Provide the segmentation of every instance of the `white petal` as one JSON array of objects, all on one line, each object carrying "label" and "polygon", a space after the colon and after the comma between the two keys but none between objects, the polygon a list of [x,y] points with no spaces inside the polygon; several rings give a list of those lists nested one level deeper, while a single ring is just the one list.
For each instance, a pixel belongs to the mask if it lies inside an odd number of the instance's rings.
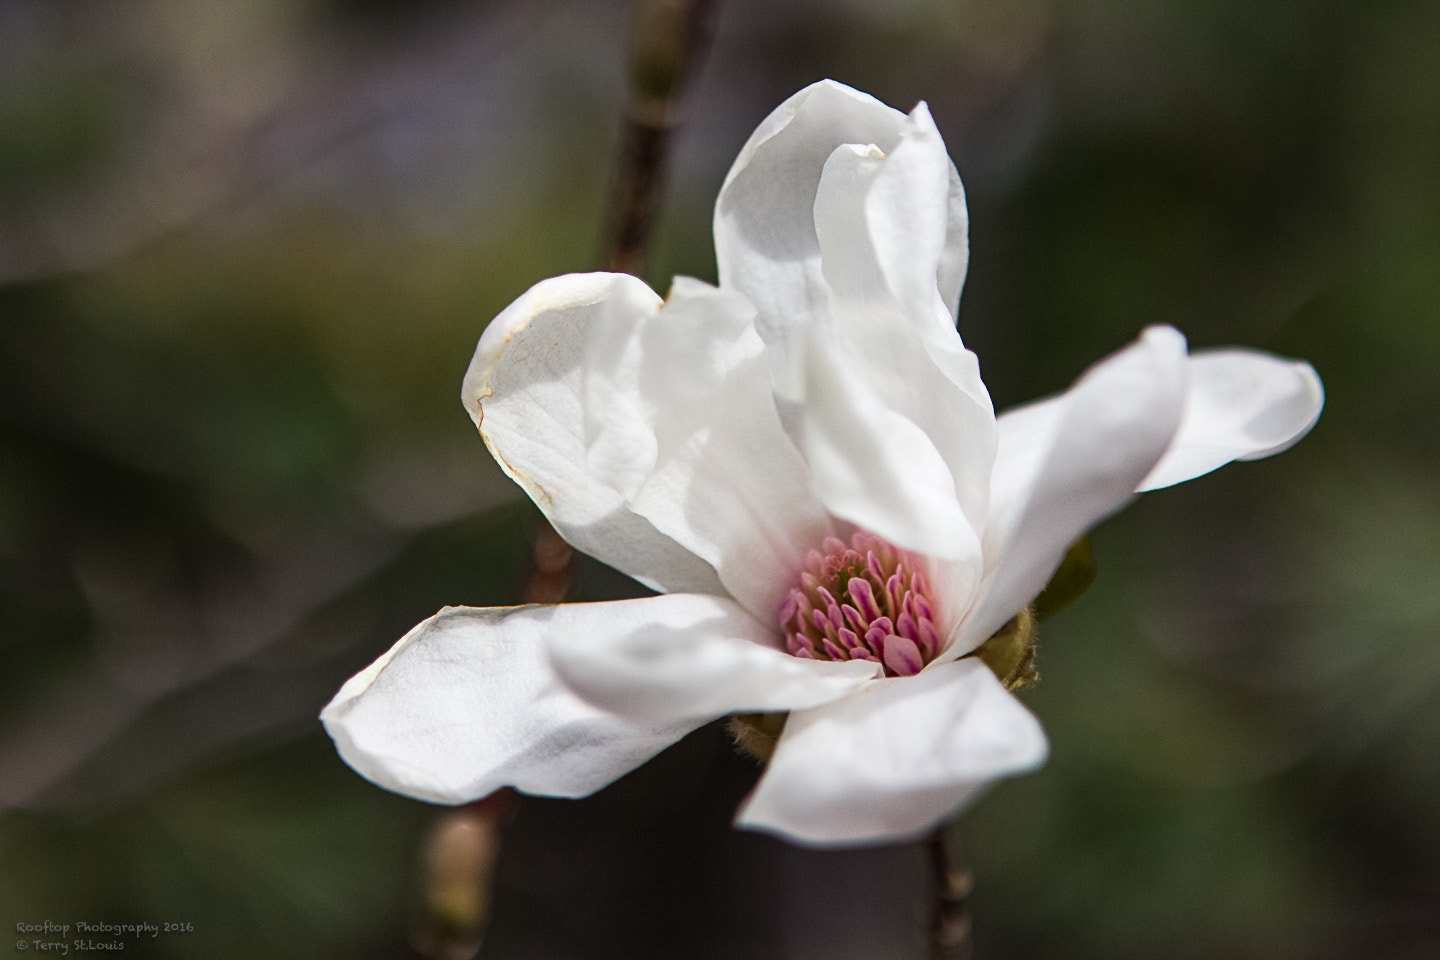
[{"label": "white petal", "polygon": [[[624,495],[609,481],[597,475],[589,456],[586,415],[582,361],[591,345],[592,328],[610,314],[655,314],[661,300],[639,280],[622,274],[575,274],[543,281],[524,294],[493,321],[483,335],[464,381],[463,399],[484,440],[506,473],[520,484],[570,544],[661,591],[723,592],[712,567],[661,533],[626,506]],[[629,455],[642,462],[654,452],[643,449],[643,433]],[[621,417],[609,425],[622,432],[627,422]]]},{"label": "white petal", "polygon": [[[811,85],[784,102],[762,122],[743,147],[720,190],[715,212],[715,238],[721,287],[741,291],[757,308],[767,343],[771,338],[763,325],[799,322],[824,305],[825,282],[820,268],[820,248],[814,221],[814,202],[825,161],[843,144],[873,145],[887,154],[894,149],[907,129],[907,116],[854,89],[829,80]],[[957,176],[948,183],[943,208],[949,218],[935,279],[941,298],[953,315],[964,273],[966,242],[963,201]]]},{"label": "white petal", "polygon": [[977,659],[969,658],[926,670],[916,676],[875,681],[853,695],[828,706],[791,714],[768,768],[736,819],[739,826],[767,831],[809,844],[836,845],[899,841],[915,837],[944,822],[991,780],[1032,769],[1044,761],[1048,747],[1038,722]]},{"label": "white petal", "polygon": [[1300,440],[1317,421],[1324,401],[1323,386],[1311,365],[1250,350],[1230,349],[1197,352],[1189,361],[1189,387],[1182,424],[1168,452],[1140,485],[1140,491],[1158,489],[1203,475],[1233,460],[1253,460],[1281,452]]},{"label": "white petal", "polygon": [[[964,348],[956,331],[953,313],[942,299],[937,280],[951,222],[946,201],[955,172],[927,110],[922,103],[905,123],[900,142],[888,157],[875,148],[841,147],[828,159],[816,196],[815,218],[822,255],[822,270],[831,287],[830,318],[862,358],[851,376],[864,375],[885,404],[926,432],[948,466],[962,509],[977,530],[985,521],[995,442],[994,412],[974,354]],[[963,196],[956,204],[963,216]]]},{"label": "white petal", "polygon": [[614,713],[651,725],[694,725],[727,713],[800,709],[827,703],[847,694],[877,675],[879,665],[863,661],[830,662],[800,659],[774,648],[775,628],[760,623],[732,601],[707,595],[675,595],[609,604],[611,618],[603,632],[586,633],[557,630],[548,635],[554,668],[572,689],[591,702]]},{"label": "white petal", "polygon": [[961,343],[952,321],[967,253],[963,191],[928,112],[922,104],[909,118],[843,85],[827,81],[802,90],[761,124],[737,159],[716,204],[716,240],[722,287],[743,291],[758,309],[757,327],[768,348],[782,420],[812,469],[815,493],[830,511],[907,547],[950,558],[975,557],[978,528],[985,516],[995,438],[993,412],[974,357]]},{"label": "white petal", "polygon": [[946,200],[947,218],[946,240],[937,267],[937,283],[948,317],[956,317],[961,290],[968,268],[969,245],[968,240],[968,210],[963,186],[956,168],[950,163],[948,175],[948,188]]},{"label": "white petal", "polygon": [[[592,465],[627,490],[631,509],[715,568],[727,592],[770,625],[787,590],[793,585],[806,551],[834,532],[832,520],[810,490],[810,471],[779,422],[762,345],[753,325],[754,310],[742,296],[687,278],[677,278],[659,314],[610,314],[593,331],[598,347],[591,352],[586,375],[587,410],[602,411],[608,421],[591,450]],[[622,451],[641,447],[650,453],[643,469],[608,471],[599,461],[636,465],[642,461]],[[599,456],[608,436],[622,437]]]},{"label": "white petal", "polygon": [[954,310],[942,293],[940,276],[956,270],[957,252],[948,248],[966,235],[965,205],[957,174],[926,105],[922,103],[902,122],[898,140],[888,154],[872,144],[847,144],[836,149],[826,160],[814,201],[815,227],[822,260],[822,272],[834,296],[856,301],[859,307],[893,311],[896,321],[920,333],[926,340],[956,341]]},{"label": "white petal", "polygon": [[1094,366],[1061,396],[1007,413],[998,418],[1000,441],[994,469],[990,521],[985,532],[986,574],[976,606],[968,613],[954,642],[939,659],[950,659],[973,650],[1034,598],[1047,583],[1070,544],[1099,521],[1121,508],[1167,449],[1179,425],[1186,390],[1185,339],[1171,327],[1152,327],[1134,344]]},{"label": "white petal", "polygon": [[[613,716],[585,703],[561,684],[550,668],[544,637],[560,630],[603,635],[614,629],[630,629],[644,616],[629,608],[617,615],[616,604],[446,609],[417,626],[371,666],[347,682],[320,716],[343,758],[354,770],[383,787],[422,799],[444,803],[465,803],[508,785],[530,793],[567,797],[584,796],[608,784],[684,735],[691,727],[638,724]],[[621,603],[641,605],[667,598],[649,598]]]},{"label": "white petal", "polygon": [[777,107],[750,136],[730,170],[717,198],[714,228],[720,285],[744,293],[764,317],[778,319],[805,315],[823,303],[824,282],[820,270],[820,253],[813,220],[814,198],[825,160],[842,143],[875,144],[885,151],[896,143],[905,116],[867,95],[832,81],[821,81],[802,90]]},{"label": "white petal", "polygon": [[954,477],[932,438],[911,420],[890,407],[859,371],[864,361],[856,352],[846,352],[843,341],[810,330],[801,343],[806,361],[803,415],[803,451],[811,470],[813,490],[829,511],[902,547],[948,560],[979,563],[981,542],[957,499]]}]

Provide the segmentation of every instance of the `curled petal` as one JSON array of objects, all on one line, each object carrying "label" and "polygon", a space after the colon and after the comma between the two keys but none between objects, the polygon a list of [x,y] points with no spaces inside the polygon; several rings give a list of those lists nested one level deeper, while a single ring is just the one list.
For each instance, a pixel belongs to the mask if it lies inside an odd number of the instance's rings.
[{"label": "curled petal", "polygon": [[[948,467],[963,511],[977,529],[984,523],[996,437],[994,412],[974,354],[964,348],[955,329],[953,310],[945,303],[936,280],[947,242],[947,195],[954,170],[927,109],[922,103],[903,124],[901,139],[888,156],[876,148],[847,145],[836,150],[826,162],[815,201],[815,221],[822,253],[822,269],[830,288],[829,314],[839,336],[853,344],[856,361],[850,377],[864,377],[884,405],[914,423],[930,438]],[[963,196],[957,204],[963,216]]]},{"label": "curled petal", "polygon": [[1286,450],[1309,432],[1317,420],[1324,402],[1323,386],[1310,364],[1249,350],[1229,349],[1196,352],[1189,360],[1186,408],[1177,435],[1163,458],[1140,485],[1141,492],[1164,487],[1203,475],[1233,460],[1254,460]]},{"label": "curled petal", "polygon": [[732,601],[707,595],[673,595],[587,607],[606,607],[607,625],[603,631],[554,630],[548,634],[553,666],[570,687],[595,705],[645,725],[695,725],[728,713],[779,711],[812,707],[843,697],[877,675],[878,665],[870,662],[809,660],[775,648],[775,629],[756,620]]},{"label": "curled petal", "polygon": [[[618,622],[604,604],[559,607],[447,608],[415,627],[372,665],[349,680],[322,712],[321,719],[344,760],[359,773],[386,789],[433,802],[462,804],[508,785],[530,793],[566,797],[584,796],[612,782],[688,732],[690,727],[636,723],[604,712],[582,701],[555,677],[542,638],[555,629],[603,634]],[[644,605],[660,597],[620,603]],[[627,627],[638,617],[625,617]]]},{"label": "curled petal", "polygon": [[958,290],[939,278],[949,270],[948,259],[963,258],[967,225],[963,189],[926,105],[922,103],[901,122],[893,146],[885,150],[872,143],[849,143],[835,149],[825,161],[814,199],[814,219],[822,272],[832,296],[888,311],[899,324],[927,338],[956,339],[952,295],[958,298]]},{"label": "curled petal", "polygon": [[[829,320],[833,284],[855,267],[864,266],[854,285],[904,301],[902,323],[926,331],[926,343],[943,344],[939,353],[955,352],[954,314],[968,257],[967,220],[962,187],[923,104],[909,117],[862,93],[828,79],[810,86],[791,97],[762,122],[738,155],[717,198],[714,223],[720,286],[742,292],[758,310],[757,329],[776,354],[777,390],[786,402],[795,402],[802,363],[784,348],[796,329]],[[935,362],[959,369],[958,384],[988,405],[983,386],[964,371],[965,362],[949,358]],[[828,160],[844,154],[857,154],[859,164],[853,170],[831,171],[833,184],[822,185]],[[834,256],[838,266],[827,271],[822,262]],[[876,234],[877,243],[866,244],[863,234]],[[883,160],[894,150],[894,163]],[[882,159],[871,166],[866,158]]]},{"label": "curled petal", "polygon": [[906,116],[863,93],[833,81],[822,81],[803,89],[776,108],[749,138],[731,168],[717,198],[714,227],[720,286],[742,292],[756,307],[764,323],[782,324],[805,319],[825,298],[813,209],[817,188],[826,159],[842,144],[875,144],[882,152],[895,146]]},{"label": "curled petal", "polygon": [[612,417],[600,425],[587,420],[583,363],[594,326],[603,324],[608,315],[654,315],[661,300],[640,281],[624,274],[570,274],[538,283],[505,310],[486,328],[465,378],[462,392],[465,406],[501,468],[523,488],[571,545],[662,591],[723,592],[713,568],[630,509],[615,477],[598,470],[588,442],[601,427],[609,427],[605,449],[629,448],[612,458],[643,470],[652,465],[657,452],[640,423]]},{"label": "curled petal", "polygon": [[813,845],[848,845],[899,841],[915,837],[951,817],[993,779],[1032,769],[1044,761],[1048,747],[1038,722],[977,659],[929,667],[917,676],[874,681],[853,695],[830,705],[791,714],[768,768],[736,819],[738,824]]},{"label": "curled petal", "polygon": [[908,117],[848,87],[828,81],[807,88],[781,106],[758,128],[733,165],[716,205],[715,230],[722,288],[741,290],[757,309],[756,328],[766,344],[782,421],[811,468],[815,494],[830,511],[906,547],[950,559],[974,557],[975,533],[984,522],[995,441],[994,414],[973,355],[963,347],[953,324],[967,252],[964,194],[935,125],[923,103]]}]

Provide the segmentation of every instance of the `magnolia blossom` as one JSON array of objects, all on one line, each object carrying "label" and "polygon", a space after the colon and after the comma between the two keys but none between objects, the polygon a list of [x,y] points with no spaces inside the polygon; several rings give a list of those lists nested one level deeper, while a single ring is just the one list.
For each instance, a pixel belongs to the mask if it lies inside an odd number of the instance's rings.
[{"label": "magnolia blossom", "polygon": [[975,356],[960,341],[954,319],[967,260],[967,217],[960,181],[924,103],[907,115],[828,80],[801,91],[768,116],[745,145],[721,188],[714,219],[720,285],[679,277],[663,300],[633,276],[592,272],[542,281],[486,328],[463,386],[464,403],[492,454],[573,546],[638,579],[661,595],[606,603],[441,610],[343,687],[321,716],[346,762],[379,785],[433,802],[464,803],[506,785],[537,794],[580,797],[606,785],[706,721],[737,712],[789,712],[778,745],[736,822],[810,844],[847,844],[906,839],[945,821],[992,779],[1040,765],[1048,748],[1038,722],[974,653],[1044,589],[1070,544],[1137,494],[1288,448],[1312,426],[1322,406],[1322,388],[1310,365],[1241,349],[1188,353],[1181,333],[1158,325],[1088,371],[1065,393],[996,417]]}]

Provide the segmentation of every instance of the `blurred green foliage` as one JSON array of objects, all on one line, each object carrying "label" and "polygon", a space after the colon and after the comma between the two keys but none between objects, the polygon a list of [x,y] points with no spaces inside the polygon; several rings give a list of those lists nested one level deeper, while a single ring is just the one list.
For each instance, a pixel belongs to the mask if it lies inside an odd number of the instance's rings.
[{"label": "blurred green foliage", "polygon": [[[76,3],[0,7],[0,678],[0,920],[190,921],[197,932],[143,944],[142,957],[316,957],[403,956],[417,846],[432,812],[372,787],[339,763],[313,717],[341,682],[441,604],[505,604],[519,597],[537,516],[493,466],[457,402],[459,379],[485,321],[536,279],[593,265],[622,78],[625,23],[613,5],[262,3]],[[1283,456],[1149,496],[1094,534],[1098,583],[1039,632],[1040,684],[1025,694],[1053,738],[1044,771],[1001,786],[955,828],[975,867],[980,957],[1402,959],[1440,954],[1440,497],[1440,176],[1440,6],[1416,0],[1364,4],[1006,0],[769,4],[731,0],[680,144],[651,277],[713,274],[708,211],[727,163],[758,119],[805,82],[832,75],[902,107],[928,99],[970,191],[973,259],[960,322],[1001,408],[1059,388],[1150,322],[1176,323],[1197,347],[1240,343],[1312,360],[1330,400],[1315,434]],[[590,802],[523,804],[501,866],[493,957],[909,957],[920,868],[911,850],[819,855],[727,831],[724,820],[753,773],[709,730]],[[587,565],[578,593],[594,598],[634,589],[612,572]]]}]

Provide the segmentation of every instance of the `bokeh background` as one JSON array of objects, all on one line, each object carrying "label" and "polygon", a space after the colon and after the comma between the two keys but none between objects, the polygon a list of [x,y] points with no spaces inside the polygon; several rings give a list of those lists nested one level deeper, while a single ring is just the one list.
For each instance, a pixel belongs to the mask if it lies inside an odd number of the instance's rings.
[{"label": "bokeh background", "polygon": [[[459,381],[485,322],[536,279],[594,266],[618,136],[629,4],[596,0],[0,0],[0,922],[184,922],[195,932],[130,945],[127,955],[168,959],[406,957],[419,903],[420,848],[438,810],[376,789],[341,765],[314,717],[342,680],[443,604],[513,603],[523,588],[538,515],[491,463],[458,401]],[[1246,344],[1312,360],[1326,382],[1329,406],[1315,432],[1291,452],[1148,496],[1095,533],[1099,582],[1041,633],[1041,683],[1026,695],[1054,742],[1048,767],[995,789],[956,829],[979,882],[972,903],[980,958],[1440,958],[1440,6],[1428,0],[1145,3],[1138,0],[728,0],[676,152],[649,275],[662,289],[674,272],[714,279],[709,210],[728,163],[755,123],[801,85],[834,76],[902,108],[927,99],[970,193],[973,259],[959,320],[1001,408],[1057,389],[1151,322],[1175,323],[1199,346]],[[918,958],[924,864],[915,847],[823,854],[728,830],[727,819],[756,772],[710,727],[590,801],[522,800],[507,828],[483,958]],[[582,562],[574,594],[602,598],[635,590],[616,573]]]}]

